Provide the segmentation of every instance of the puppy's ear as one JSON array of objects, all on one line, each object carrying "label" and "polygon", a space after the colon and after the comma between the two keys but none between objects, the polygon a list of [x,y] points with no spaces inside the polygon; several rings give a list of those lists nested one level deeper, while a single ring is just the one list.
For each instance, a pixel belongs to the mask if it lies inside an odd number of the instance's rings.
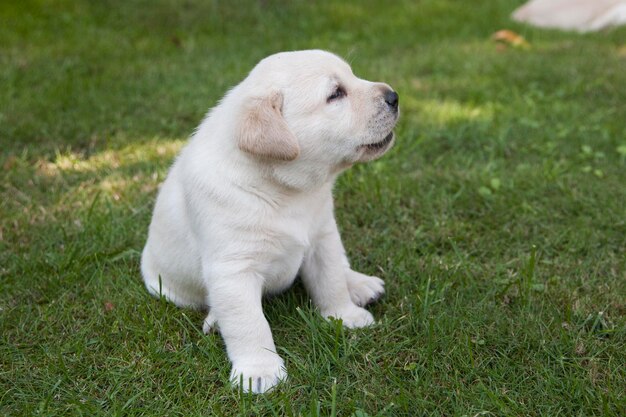
[{"label": "puppy's ear", "polygon": [[252,99],[245,107],[240,125],[237,139],[239,148],[244,151],[258,156],[285,161],[290,161],[296,159],[300,152],[299,146],[296,138],[289,128],[282,114],[283,96],[281,92],[274,92],[266,97]]}]

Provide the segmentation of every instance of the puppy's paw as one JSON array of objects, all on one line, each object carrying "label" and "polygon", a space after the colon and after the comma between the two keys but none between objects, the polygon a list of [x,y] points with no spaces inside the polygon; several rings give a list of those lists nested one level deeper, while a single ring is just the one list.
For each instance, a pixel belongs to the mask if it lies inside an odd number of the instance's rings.
[{"label": "puppy's paw", "polygon": [[210,332],[217,331],[217,323],[216,319],[212,314],[210,310],[209,312],[203,323],[203,330],[204,334],[209,334]]},{"label": "puppy's paw", "polygon": [[254,355],[234,361],[230,378],[234,386],[242,385],[243,392],[251,392],[257,394],[268,392],[280,382],[286,380],[287,375],[282,358],[276,354],[268,352],[260,355]]},{"label": "puppy's paw", "polygon": [[352,301],[359,306],[364,306],[380,298],[384,293],[384,281],[377,277],[365,275],[355,271],[350,270],[347,275],[347,280],[348,288]]},{"label": "puppy's paw", "polygon": [[371,313],[364,309],[355,305],[351,305],[347,307],[336,311],[322,313],[325,318],[333,317],[333,318],[342,320],[344,326],[348,328],[361,328],[374,324],[374,319]]}]

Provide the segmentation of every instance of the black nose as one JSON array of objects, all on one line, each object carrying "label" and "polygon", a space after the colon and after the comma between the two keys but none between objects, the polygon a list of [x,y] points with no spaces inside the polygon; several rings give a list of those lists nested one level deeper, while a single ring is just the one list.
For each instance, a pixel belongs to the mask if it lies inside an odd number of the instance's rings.
[{"label": "black nose", "polygon": [[394,110],[398,109],[399,96],[398,95],[395,91],[391,90],[388,90],[384,95],[385,102]]}]

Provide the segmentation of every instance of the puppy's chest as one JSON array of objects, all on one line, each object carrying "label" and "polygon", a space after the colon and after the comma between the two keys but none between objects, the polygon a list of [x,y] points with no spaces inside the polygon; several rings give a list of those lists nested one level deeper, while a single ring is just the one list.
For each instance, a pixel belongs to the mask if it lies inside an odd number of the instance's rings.
[{"label": "puppy's chest", "polygon": [[283,219],[283,221],[273,230],[273,234],[265,259],[258,266],[265,279],[265,292],[270,293],[277,293],[284,290],[291,285],[294,280],[303,261],[305,253],[309,249],[310,245],[311,222],[293,221]]}]

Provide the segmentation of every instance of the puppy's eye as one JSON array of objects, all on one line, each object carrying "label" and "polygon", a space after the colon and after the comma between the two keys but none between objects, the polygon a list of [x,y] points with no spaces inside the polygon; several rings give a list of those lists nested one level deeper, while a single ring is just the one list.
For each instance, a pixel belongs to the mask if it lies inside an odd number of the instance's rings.
[{"label": "puppy's eye", "polygon": [[337,86],[333,93],[327,98],[327,102],[331,103],[330,102],[344,97],[347,95],[345,90],[342,86]]}]

